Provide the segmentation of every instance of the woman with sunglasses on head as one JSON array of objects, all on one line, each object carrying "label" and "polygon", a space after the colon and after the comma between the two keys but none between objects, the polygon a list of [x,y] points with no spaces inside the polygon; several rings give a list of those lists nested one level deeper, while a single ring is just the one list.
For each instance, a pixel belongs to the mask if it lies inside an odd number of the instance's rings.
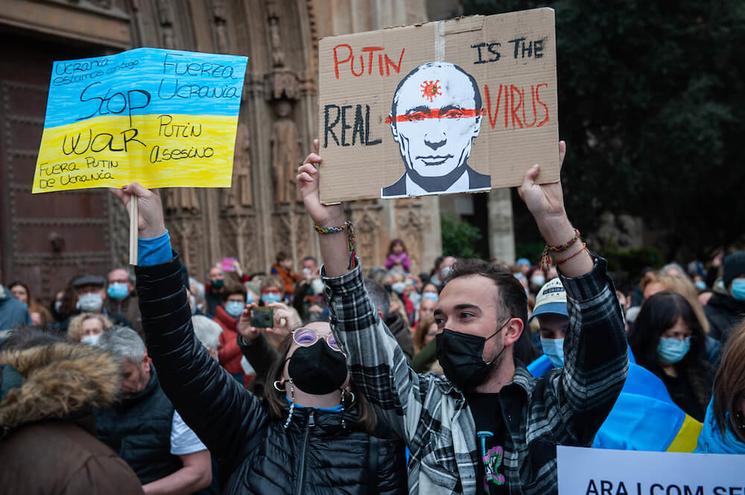
[{"label": "woman with sunglasses on head", "polygon": [[263,400],[248,392],[216,362],[194,336],[183,268],[179,256],[172,252],[169,235],[165,228],[159,194],[133,184],[115,192],[127,206],[133,197],[139,203],[139,227],[137,288],[148,352],[155,365],[162,387],[181,416],[218,460],[223,494],[314,494],[318,493],[377,494],[407,493],[404,457],[397,441],[374,435],[372,411],[350,381],[345,358],[331,335],[328,324],[313,323],[295,330],[280,346],[281,359],[277,362]]}]

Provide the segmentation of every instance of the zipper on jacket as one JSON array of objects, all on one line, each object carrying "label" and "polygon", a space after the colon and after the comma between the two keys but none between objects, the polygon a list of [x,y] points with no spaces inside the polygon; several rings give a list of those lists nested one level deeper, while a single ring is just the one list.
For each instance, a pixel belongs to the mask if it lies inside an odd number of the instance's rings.
[{"label": "zipper on jacket", "polygon": [[296,488],[294,492],[298,494],[302,493],[302,488],[304,483],[305,465],[305,456],[308,444],[309,437],[311,429],[315,426],[314,411],[311,411],[309,415],[304,435],[303,443],[300,450],[298,462],[299,470],[297,477]]}]

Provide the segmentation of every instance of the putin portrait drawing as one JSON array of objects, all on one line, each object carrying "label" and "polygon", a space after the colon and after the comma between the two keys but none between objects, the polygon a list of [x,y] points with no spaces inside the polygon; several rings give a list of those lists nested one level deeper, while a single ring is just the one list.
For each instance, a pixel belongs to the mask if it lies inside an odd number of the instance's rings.
[{"label": "putin portrait drawing", "polygon": [[430,62],[418,66],[402,79],[395,91],[388,120],[394,139],[398,144],[405,168],[403,175],[394,183],[381,189],[381,198],[390,198],[442,193],[469,192],[489,190],[491,185],[491,176],[477,172],[469,166],[469,160],[472,144],[479,134],[482,117],[482,99],[476,80],[457,65],[445,62]]}]

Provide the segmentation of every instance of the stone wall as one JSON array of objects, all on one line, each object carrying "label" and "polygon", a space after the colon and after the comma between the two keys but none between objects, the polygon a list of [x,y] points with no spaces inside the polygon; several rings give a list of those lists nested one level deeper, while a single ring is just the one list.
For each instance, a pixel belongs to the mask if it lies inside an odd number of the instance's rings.
[{"label": "stone wall", "polygon": [[[121,49],[141,46],[248,55],[249,61],[237,139],[232,189],[172,189],[163,191],[168,225],[175,245],[194,274],[202,277],[209,267],[223,256],[238,256],[247,272],[266,270],[279,250],[299,261],[303,255],[319,255],[316,236],[299,200],[294,185],[295,171],[317,133],[317,48],[320,37],[426,21],[425,0],[5,0],[0,16],[0,26],[10,26],[42,37],[51,35],[64,43],[88,45],[97,53],[113,53]],[[357,226],[360,254],[366,267],[383,263],[389,240],[400,236],[408,245],[417,270],[428,270],[440,250],[440,228],[437,198],[386,201],[361,201],[348,204],[349,214]],[[126,257],[126,231],[115,231],[110,242],[111,264],[118,264]],[[108,216],[110,225],[122,225],[123,213],[114,203]],[[6,272],[22,277],[9,261]]]}]

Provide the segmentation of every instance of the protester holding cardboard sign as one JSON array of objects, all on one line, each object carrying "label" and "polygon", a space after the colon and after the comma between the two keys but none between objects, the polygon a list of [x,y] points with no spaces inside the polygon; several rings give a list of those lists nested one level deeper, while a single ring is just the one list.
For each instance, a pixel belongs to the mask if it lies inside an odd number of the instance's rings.
[{"label": "protester holding cardboard sign", "polygon": [[[569,300],[569,323],[564,367],[536,380],[521,364],[513,359],[514,347],[528,322],[526,293],[514,277],[482,261],[457,262],[445,282],[434,313],[438,325],[437,354],[446,376],[418,375],[408,366],[405,356],[378,315],[365,290],[352,232],[341,205],[323,206],[319,192],[322,159],[317,152],[309,154],[297,175],[305,206],[319,233],[334,334],[345,352],[355,381],[374,405],[383,410],[382,418],[404,439],[412,455],[409,465],[409,493],[557,493],[556,444],[589,446],[622,389],[628,368],[627,347],[622,314],[603,259],[589,253],[565,214],[561,183],[538,185],[540,166],[530,167],[519,190],[558,266]],[[563,141],[558,144],[562,160],[566,150]]]}]

